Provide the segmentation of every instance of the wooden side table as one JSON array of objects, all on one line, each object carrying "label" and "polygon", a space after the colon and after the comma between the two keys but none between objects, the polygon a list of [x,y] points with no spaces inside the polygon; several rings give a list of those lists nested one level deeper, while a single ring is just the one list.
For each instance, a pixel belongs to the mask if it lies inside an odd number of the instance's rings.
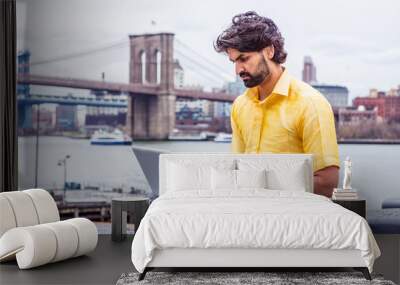
[{"label": "wooden side table", "polygon": [[148,208],[149,204],[149,199],[144,197],[124,197],[120,198],[113,198],[112,201],[111,213],[112,229],[112,241],[121,241],[126,239],[127,216],[129,212],[132,216],[135,227],[135,233],[138,228],[140,223]]},{"label": "wooden side table", "polygon": [[333,202],[340,205],[345,208],[354,212],[361,216],[361,217],[366,218],[366,201],[365,199],[347,200],[336,200],[332,199]]}]

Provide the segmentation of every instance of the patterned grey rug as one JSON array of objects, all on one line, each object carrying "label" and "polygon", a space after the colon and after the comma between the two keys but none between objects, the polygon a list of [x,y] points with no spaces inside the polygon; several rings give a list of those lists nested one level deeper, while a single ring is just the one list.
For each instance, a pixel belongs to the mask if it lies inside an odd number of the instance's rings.
[{"label": "patterned grey rug", "polygon": [[138,281],[139,273],[132,273],[122,274],[116,284],[118,285],[151,284],[163,285],[164,284],[182,285],[191,284],[211,284],[215,285],[220,284],[227,285],[238,284],[263,284],[274,285],[311,284],[338,285],[363,284],[396,285],[392,281],[384,280],[382,276],[372,275],[373,281],[366,280],[360,272],[271,272],[157,272],[151,271],[146,274],[145,280]]}]

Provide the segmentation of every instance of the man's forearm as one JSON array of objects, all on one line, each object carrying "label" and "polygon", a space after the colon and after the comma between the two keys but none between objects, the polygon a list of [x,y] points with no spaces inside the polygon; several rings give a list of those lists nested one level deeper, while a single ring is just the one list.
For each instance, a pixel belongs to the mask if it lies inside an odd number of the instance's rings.
[{"label": "man's forearm", "polygon": [[316,194],[323,195],[329,198],[331,198],[333,192],[333,188],[337,187],[337,185],[333,185],[332,183],[326,183],[322,178],[318,176],[314,176],[314,193]]},{"label": "man's forearm", "polygon": [[314,193],[316,194],[323,195],[327,197],[331,198],[333,192],[333,188],[337,187],[338,181],[339,172],[337,167],[335,166],[331,166],[326,168],[325,168],[314,173]]}]

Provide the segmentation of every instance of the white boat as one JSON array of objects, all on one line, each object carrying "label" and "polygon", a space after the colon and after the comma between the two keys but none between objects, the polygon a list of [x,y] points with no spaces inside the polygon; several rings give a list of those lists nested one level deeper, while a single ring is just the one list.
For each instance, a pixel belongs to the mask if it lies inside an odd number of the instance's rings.
[{"label": "white boat", "polygon": [[91,144],[94,145],[130,145],[132,144],[132,140],[129,136],[124,134],[121,130],[117,129],[113,130],[115,131],[110,132],[103,130],[99,130],[95,131],[91,138]]},{"label": "white boat", "polygon": [[217,142],[225,142],[230,143],[232,140],[232,134],[226,133],[217,133],[219,134],[215,137],[214,141]]},{"label": "white boat", "polygon": [[178,141],[202,141],[207,140],[207,136],[204,132],[196,133],[186,133],[174,130],[173,132],[169,134],[168,138],[169,140]]}]

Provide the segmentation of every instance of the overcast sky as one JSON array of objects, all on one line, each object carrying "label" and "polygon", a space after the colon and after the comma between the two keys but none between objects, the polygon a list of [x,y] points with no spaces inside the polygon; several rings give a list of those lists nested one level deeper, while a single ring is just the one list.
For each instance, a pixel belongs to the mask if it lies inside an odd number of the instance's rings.
[{"label": "overcast sky", "polygon": [[[285,65],[293,76],[301,78],[303,59],[306,54],[311,56],[317,68],[317,80],[322,83],[345,85],[350,89],[350,97],[367,95],[369,88],[377,88],[384,91],[400,85],[400,0],[365,1],[359,0],[320,1],[316,0],[297,1],[293,0],[267,1],[233,0],[227,1],[205,0],[200,1],[182,0],[34,0],[17,0],[18,32],[18,49],[30,49],[32,54],[31,61],[36,64],[32,66],[32,73],[38,74],[84,78],[100,80],[102,71],[106,73],[106,81],[128,82],[128,68],[129,62],[128,35],[163,31],[176,33],[175,56],[180,60],[185,70],[185,82],[189,84],[200,84],[206,87],[221,87],[225,80],[234,78],[234,67],[223,54],[217,54],[213,48],[213,42],[221,31],[229,25],[233,15],[250,10],[255,11],[274,20],[285,39],[285,45],[289,55]],[[75,57],[38,64],[67,55],[98,49],[97,52]],[[200,71],[186,56],[209,66],[214,72]],[[115,44],[114,48],[98,50]],[[210,64],[218,65],[219,70]],[[194,53],[184,45],[190,46]]]}]

